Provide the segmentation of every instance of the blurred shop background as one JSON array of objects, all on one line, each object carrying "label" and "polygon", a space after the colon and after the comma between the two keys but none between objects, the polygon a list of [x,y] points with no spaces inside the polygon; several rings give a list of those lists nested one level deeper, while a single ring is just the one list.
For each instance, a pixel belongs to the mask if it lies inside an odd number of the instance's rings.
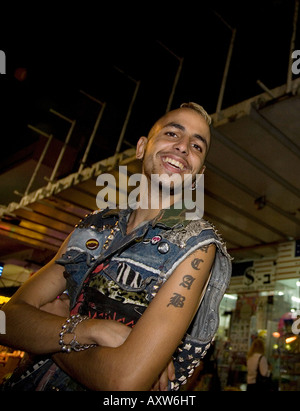
[{"label": "blurred shop background", "polygon": [[[139,11],[125,4],[113,10],[101,5],[96,11],[91,4],[65,15],[53,5],[45,10],[30,10],[26,4],[23,10],[4,12],[8,25],[1,27],[0,48],[2,57],[0,71],[0,131],[1,145],[0,178],[0,308],[30,276],[51,259],[63,241],[82,217],[97,208],[96,196],[100,189],[95,180],[102,173],[112,173],[119,182],[119,165],[127,166],[127,177],[140,171],[140,164],[135,159],[135,144],[140,136],[147,134],[153,122],[166,111],[188,101],[201,103],[213,117],[212,144],[207,160],[205,176],[205,218],[214,224],[222,235],[233,258],[232,280],[220,306],[220,326],[212,349],[193,386],[194,390],[246,390],[246,355],[253,339],[258,336],[264,339],[268,361],[272,366],[272,374],[281,391],[300,391],[300,340],[299,336],[300,300],[300,51],[293,59],[292,52],[300,49],[299,0],[229,1],[193,2],[178,11],[175,4],[165,13],[155,4]],[[0,381],[12,371],[25,353],[0,346]],[[118,187],[119,201],[125,198],[124,187]]]}]

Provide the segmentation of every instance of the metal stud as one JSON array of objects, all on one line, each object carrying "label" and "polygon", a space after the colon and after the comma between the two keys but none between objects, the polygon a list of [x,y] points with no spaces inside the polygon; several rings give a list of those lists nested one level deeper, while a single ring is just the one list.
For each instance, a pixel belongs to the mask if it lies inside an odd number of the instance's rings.
[{"label": "metal stud", "polygon": [[160,242],[157,247],[158,251],[162,254],[166,254],[169,250],[170,248],[168,243],[164,242]]}]

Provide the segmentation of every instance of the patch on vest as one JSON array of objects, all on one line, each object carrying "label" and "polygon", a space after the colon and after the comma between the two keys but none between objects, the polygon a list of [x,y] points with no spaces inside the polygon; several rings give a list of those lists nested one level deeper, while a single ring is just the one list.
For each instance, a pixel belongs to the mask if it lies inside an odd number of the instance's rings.
[{"label": "patch on vest", "polygon": [[137,272],[132,269],[128,264],[124,263],[120,263],[118,266],[117,271],[117,276],[116,281],[120,283],[121,284],[134,288],[139,288],[141,287],[142,279],[141,275]]},{"label": "patch on vest", "polygon": [[121,286],[112,280],[109,280],[100,274],[95,276],[89,283],[89,287],[93,288],[97,290],[102,294],[110,299],[115,300],[124,304],[132,304],[146,307],[148,306],[147,295],[147,291],[140,291],[138,292],[125,290],[121,288]]},{"label": "patch on vest", "polygon": [[208,229],[213,229],[212,225],[206,221],[201,219],[202,220],[192,220],[185,228],[181,228],[169,230],[165,231],[162,235],[163,238],[180,247],[184,249],[189,238],[199,235],[203,230]]}]

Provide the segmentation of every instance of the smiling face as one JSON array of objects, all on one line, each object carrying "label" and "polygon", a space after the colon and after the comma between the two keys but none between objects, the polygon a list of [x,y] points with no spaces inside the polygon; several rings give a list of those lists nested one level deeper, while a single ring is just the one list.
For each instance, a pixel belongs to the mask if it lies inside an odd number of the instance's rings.
[{"label": "smiling face", "polygon": [[210,143],[210,130],[206,121],[202,115],[196,111],[190,108],[182,108],[172,111],[163,116],[152,128],[147,139],[145,136],[140,138],[137,145],[137,158],[143,159],[143,173],[149,180],[153,174],[181,175],[182,179],[185,174],[191,174],[193,178],[198,174],[202,172],[204,162]]}]

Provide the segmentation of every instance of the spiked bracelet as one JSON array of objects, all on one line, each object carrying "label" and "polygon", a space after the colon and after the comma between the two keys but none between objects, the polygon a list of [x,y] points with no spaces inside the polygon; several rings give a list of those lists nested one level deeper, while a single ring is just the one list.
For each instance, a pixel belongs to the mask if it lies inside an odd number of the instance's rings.
[{"label": "spiked bracelet", "polygon": [[[70,353],[72,350],[77,351],[82,351],[96,346],[96,344],[80,344],[76,339],[75,330],[78,324],[83,321],[89,319],[89,317],[87,316],[82,316],[78,314],[76,314],[68,318],[62,326],[62,330],[59,334],[59,343],[61,346],[61,351],[68,353]],[[66,334],[73,334],[74,336],[72,340],[68,343],[66,344],[64,341],[64,335]]]}]

